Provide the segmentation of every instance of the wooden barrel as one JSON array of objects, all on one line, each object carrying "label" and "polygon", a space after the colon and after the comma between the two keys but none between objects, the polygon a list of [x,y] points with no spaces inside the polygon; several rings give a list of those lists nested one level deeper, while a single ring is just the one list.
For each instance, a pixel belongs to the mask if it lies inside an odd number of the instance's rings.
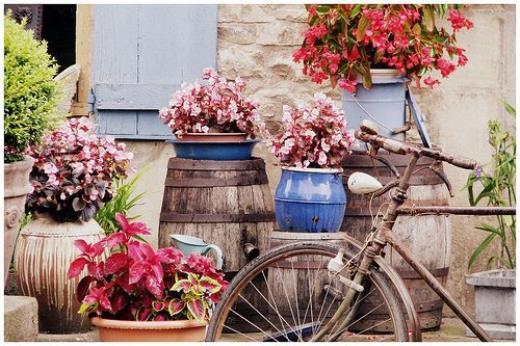
[{"label": "wooden barrel", "polygon": [[199,237],[209,244],[217,244],[224,252],[224,272],[236,272],[247,263],[248,259],[244,251],[244,245],[248,243],[253,244],[262,252],[268,248],[269,234],[273,229],[275,221],[272,196],[268,184],[264,160],[257,158],[240,161],[220,161],[171,158],[168,163],[159,227],[159,247],[171,246],[170,234],[181,234]]},{"label": "wooden barrel", "polygon": [[[451,240],[451,224],[449,216],[429,215],[419,215],[415,216],[399,216],[393,229],[403,243],[411,250],[442,284],[446,284],[450,262]],[[369,209],[370,197],[350,193],[346,186],[348,178],[353,172],[363,172],[371,175],[378,179],[383,185],[391,181],[395,178],[390,171],[384,164],[365,155],[358,155],[354,154],[346,158],[343,163],[344,173],[344,183],[347,190],[347,204],[346,213],[341,230],[363,242],[372,224],[371,212],[374,216],[379,211],[384,212],[389,201],[388,194],[373,199]],[[409,290],[419,316],[422,329],[426,330],[439,328],[441,323],[443,302],[400,256],[388,247],[385,251],[387,260],[400,274]],[[411,177],[411,185],[407,193],[409,198],[403,206],[447,206],[449,195],[448,191],[441,178],[428,168],[434,161],[429,158],[423,157],[418,161],[417,172]],[[379,154],[395,165],[401,175],[410,159],[406,156],[391,154],[384,151]]]}]

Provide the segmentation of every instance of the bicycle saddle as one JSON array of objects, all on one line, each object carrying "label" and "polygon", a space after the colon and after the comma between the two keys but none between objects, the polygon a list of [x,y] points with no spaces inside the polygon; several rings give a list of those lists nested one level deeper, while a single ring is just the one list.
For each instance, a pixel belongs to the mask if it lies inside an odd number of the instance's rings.
[{"label": "bicycle saddle", "polygon": [[355,172],[349,176],[348,180],[347,185],[350,191],[355,194],[365,194],[374,192],[378,190],[384,186],[377,180],[377,179],[370,175],[365,173],[359,172]]}]

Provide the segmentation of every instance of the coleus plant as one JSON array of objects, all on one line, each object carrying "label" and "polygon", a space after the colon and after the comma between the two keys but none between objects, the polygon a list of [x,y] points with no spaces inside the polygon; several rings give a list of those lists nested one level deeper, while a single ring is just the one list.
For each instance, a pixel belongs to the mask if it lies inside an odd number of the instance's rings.
[{"label": "coleus plant", "polygon": [[117,213],[116,218],[121,230],[90,244],[81,239],[74,242],[81,253],[70,265],[68,272],[69,278],[78,277],[86,268],[87,274],[77,285],[77,298],[82,303],[79,312],[83,314],[92,314],[109,319],[147,321],[161,321],[186,319],[209,320],[211,311],[220,298],[228,283],[224,279],[222,274],[215,269],[211,259],[195,253],[185,257],[178,249],[171,247],[155,250],[140,237],[151,233],[143,222],[130,222],[123,214]]},{"label": "coleus plant", "polygon": [[[362,79],[364,87],[368,89],[372,84],[370,68],[395,68],[403,75],[413,78],[419,87],[422,78],[425,85],[432,87],[441,82],[428,74],[435,70],[440,71],[442,77],[448,77],[458,66],[464,66],[468,61],[464,49],[456,45],[456,33],[463,29],[471,29],[474,25],[460,13],[460,5],[430,4],[338,4],[334,5],[306,5],[308,13],[307,23],[310,27],[306,30],[302,47],[293,54],[294,61],[304,63],[303,73],[311,77],[312,81],[320,84],[329,78],[333,87],[337,85],[350,92],[355,92],[358,78]],[[451,25],[451,30],[442,27],[436,17],[445,18]]]},{"label": "coleus plant", "polygon": [[210,68],[204,68],[202,75],[202,81],[184,85],[182,89],[175,94],[167,107],[160,110],[159,115],[160,119],[171,128],[174,134],[181,137],[187,133],[246,133],[252,138],[266,134],[265,124],[260,117],[257,104],[243,95],[247,84],[238,77],[233,81],[228,81]]},{"label": "coleus plant", "polygon": [[343,158],[349,153],[349,148],[355,140],[352,134],[347,131],[347,124],[343,112],[334,105],[331,99],[322,94],[315,94],[313,99],[309,106],[302,105],[295,108],[285,105],[283,107],[283,129],[271,140],[272,152],[282,164],[291,166],[317,168],[332,168],[339,167]]},{"label": "coleus plant", "polygon": [[79,119],[73,118],[68,121],[65,128],[57,130],[43,137],[41,144],[30,146],[28,153],[34,160],[34,165],[30,175],[33,190],[28,196],[26,204],[28,211],[47,213],[57,221],[88,221],[105,202],[112,198],[112,183],[114,179],[126,177],[133,154],[126,151],[125,143],[116,143],[112,137],[99,137],[92,133],[93,125],[85,116]]}]

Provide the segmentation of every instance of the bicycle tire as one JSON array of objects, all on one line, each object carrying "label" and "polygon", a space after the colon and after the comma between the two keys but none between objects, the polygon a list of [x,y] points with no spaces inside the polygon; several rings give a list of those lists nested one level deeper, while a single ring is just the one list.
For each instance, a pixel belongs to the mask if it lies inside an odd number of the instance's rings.
[{"label": "bicycle tire", "polygon": [[[212,315],[206,336],[206,341],[219,341],[224,328],[229,329],[225,324],[231,311],[236,314],[233,307],[239,298],[243,298],[242,294],[250,283],[270,268],[273,263],[278,263],[292,256],[314,256],[319,255],[331,258],[335,257],[339,250],[338,246],[334,244],[318,242],[298,242],[284,245],[271,250],[257,258],[242,268],[230,284]],[[385,272],[374,266],[367,277],[370,283],[365,286],[373,285],[381,295],[386,306],[394,329],[395,341],[410,341],[405,316],[400,297]],[[284,326],[285,318],[281,318],[278,330],[283,327],[285,332],[284,341],[290,341]],[[345,253],[343,258],[347,260],[355,255],[350,249],[344,249]],[[306,325],[304,319],[303,324],[298,325],[300,337],[303,333]],[[280,333],[269,334],[273,340],[279,336],[273,336]],[[274,321],[268,321],[272,326]],[[379,341],[378,337],[374,339],[375,341]],[[266,331],[261,331],[266,335]],[[364,341],[373,341],[369,339]]]}]

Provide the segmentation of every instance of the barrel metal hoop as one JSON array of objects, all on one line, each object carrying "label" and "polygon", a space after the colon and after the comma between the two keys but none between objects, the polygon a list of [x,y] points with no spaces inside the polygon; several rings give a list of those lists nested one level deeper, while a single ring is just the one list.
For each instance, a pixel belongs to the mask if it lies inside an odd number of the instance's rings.
[{"label": "barrel metal hoop", "polygon": [[275,219],[275,213],[262,213],[240,214],[199,214],[195,213],[187,214],[181,213],[163,212],[160,216],[160,222],[185,223],[218,223],[229,222],[236,223],[259,222],[273,222]]},{"label": "barrel metal hoop", "polygon": [[223,161],[207,160],[196,160],[176,158],[170,158],[168,164],[168,169],[192,171],[236,171],[257,170],[261,171],[265,169],[265,163],[262,159],[254,157],[250,160]]},{"label": "barrel metal hoop", "polygon": [[268,184],[268,179],[265,172],[253,172],[256,174],[245,175],[229,178],[192,178],[188,177],[184,178],[171,178],[167,177],[165,181],[165,187],[190,187],[194,188],[203,187],[215,187],[238,186],[247,186]]}]

